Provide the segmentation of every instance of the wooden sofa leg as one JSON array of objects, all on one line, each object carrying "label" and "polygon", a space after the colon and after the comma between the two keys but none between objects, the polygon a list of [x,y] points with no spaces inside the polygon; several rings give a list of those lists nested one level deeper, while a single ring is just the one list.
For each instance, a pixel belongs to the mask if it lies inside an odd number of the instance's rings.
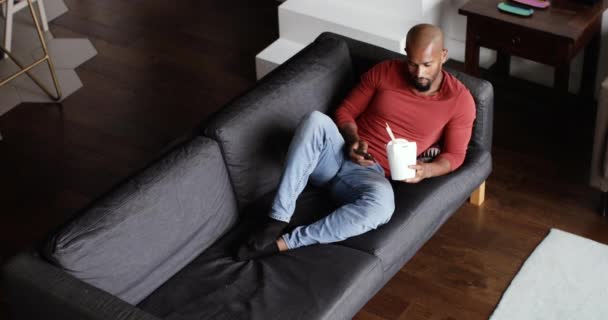
[{"label": "wooden sofa leg", "polygon": [[486,181],[482,182],[480,186],[474,191],[473,192],[470,197],[470,203],[479,206],[484,202],[485,198],[485,191]]}]

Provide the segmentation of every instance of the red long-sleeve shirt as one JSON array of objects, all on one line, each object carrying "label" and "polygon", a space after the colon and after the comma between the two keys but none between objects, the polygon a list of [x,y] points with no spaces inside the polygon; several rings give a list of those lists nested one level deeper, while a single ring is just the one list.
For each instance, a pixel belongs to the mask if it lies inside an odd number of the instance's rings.
[{"label": "red long-sleeve shirt", "polygon": [[442,138],[442,150],[439,157],[449,161],[452,171],[460,167],[464,160],[471,134],[476,112],[474,100],[470,93],[463,84],[447,72],[443,71],[443,81],[437,93],[431,96],[426,96],[416,93],[406,77],[408,64],[403,60],[389,60],[378,64],[362,75],[360,83],[351,91],[336,111],[335,120],[339,128],[347,122],[356,122],[359,137],[368,143],[368,152],[373,155],[385,171],[386,175],[391,176],[387,158],[386,145],[390,139],[385,128],[388,122],[396,138],[403,138],[417,143],[418,155]]}]

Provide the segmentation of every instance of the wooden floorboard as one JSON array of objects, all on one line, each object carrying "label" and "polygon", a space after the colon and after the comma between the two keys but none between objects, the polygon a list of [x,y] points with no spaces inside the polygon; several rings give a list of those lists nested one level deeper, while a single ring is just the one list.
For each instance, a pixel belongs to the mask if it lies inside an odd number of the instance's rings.
[{"label": "wooden floorboard", "polygon": [[[31,247],[93,200],[161,155],[172,146],[190,136],[200,122],[255,83],[254,56],[278,37],[277,0],[250,1],[66,0],[70,11],[49,24],[56,37],[88,37],[99,53],[76,70],[85,86],[60,104],[23,104],[0,117],[0,130],[5,138],[0,144],[0,213],[3,219],[0,232],[0,263],[17,252]],[[355,319],[486,319],[523,262],[551,228],[558,228],[608,244],[608,220],[597,215],[598,192],[587,186],[595,109],[594,102],[571,95],[563,96],[548,88],[485,73],[484,77],[491,80],[496,89],[493,159],[493,171],[487,183],[486,201],[480,208],[465,203],[413,258],[357,315]],[[462,68],[462,64],[450,63],[451,67]],[[0,308],[0,318],[7,312]]]}]

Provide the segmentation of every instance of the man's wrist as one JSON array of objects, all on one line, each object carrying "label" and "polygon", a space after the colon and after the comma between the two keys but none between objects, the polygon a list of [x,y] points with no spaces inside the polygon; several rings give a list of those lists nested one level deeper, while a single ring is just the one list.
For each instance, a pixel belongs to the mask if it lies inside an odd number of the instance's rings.
[{"label": "man's wrist", "polygon": [[357,133],[357,127],[355,123],[347,123],[343,125],[342,125],[340,129],[341,132],[347,145],[349,145],[355,142],[359,141],[359,137]]},{"label": "man's wrist", "polygon": [[359,137],[355,135],[345,135],[344,138],[346,145],[352,145],[354,143],[359,141]]},{"label": "man's wrist", "polygon": [[424,173],[425,171],[425,175],[424,179],[433,177],[433,164],[431,163],[424,163],[425,168]]}]

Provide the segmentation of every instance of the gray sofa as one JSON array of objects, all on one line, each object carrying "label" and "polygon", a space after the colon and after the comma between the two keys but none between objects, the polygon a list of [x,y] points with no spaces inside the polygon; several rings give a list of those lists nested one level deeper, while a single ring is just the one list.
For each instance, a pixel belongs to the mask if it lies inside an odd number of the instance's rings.
[{"label": "gray sofa", "polygon": [[[242,262],[233,258],[234,250],[267,212],[281,173],[284,156],[292,134],[301,118],[315,109],[330,114],[363,72],[382,59],[400,57],[396,53],[330,33],[324,33],[313,43],[261,80],[250,90],[234,100],[203,124],[201,135],[175,148],[153,164],[123,182],[53,233],[35,252],[25,252],[11,259],[2,269],[2,283],[16,319],[347,319],[353,317],[416,252],[486,179],[491,171],[491,152],[493,105],[493,89],[488,82],[451,70],[471,91],[477,104],[477,118],[465,161],[461,168],[448,175],[422,181],[418,184],[394,183],[396,210],[389,223],[363,235],[337,243],[305,247],[262,259]],[[311,222],[330,212],[335,206],[321,189],[310,187],[299,197],[295,216],[289,227]]]}]

